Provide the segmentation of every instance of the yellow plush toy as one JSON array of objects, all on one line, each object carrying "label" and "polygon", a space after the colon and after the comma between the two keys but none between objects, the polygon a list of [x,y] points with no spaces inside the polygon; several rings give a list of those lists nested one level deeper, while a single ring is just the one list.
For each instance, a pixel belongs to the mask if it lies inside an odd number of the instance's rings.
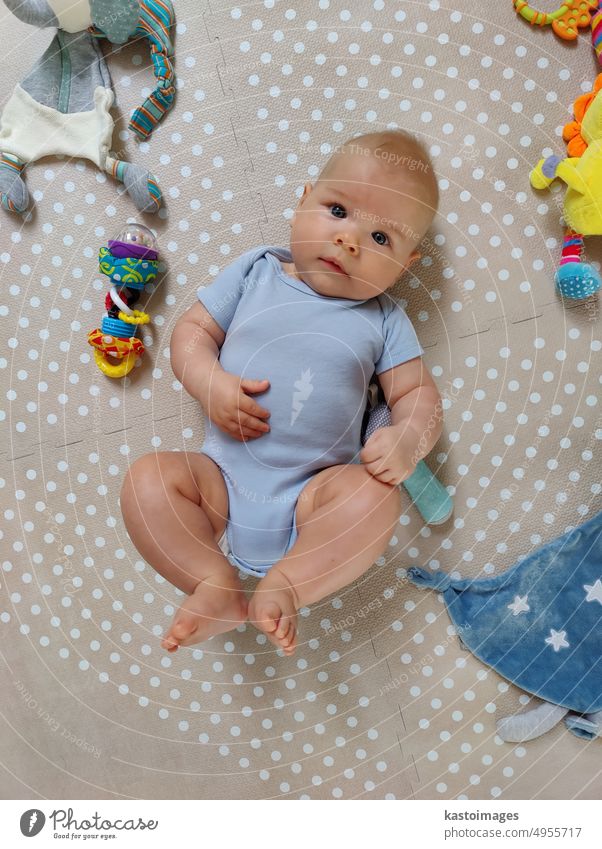
[{"label": "yellow plush toy", "polygon": [[592,92],[581,96],[575,101],[574,110],[575,120],[564,126],[563,137],[567,144],[568,158],[553,155],[541,160],[530,175],[531,185],[536,189],[545,189],[557,178],[563,180],[568,186],[564,201],[563,217],[567,226],[564,237],[561,261],[555,277],[556,286],[563,296],[569,298],[584,298],[597,292],[602,284],[599,273],[590,265],[581,261],[584,236],[602,235],[602,73],[597,78]]}]

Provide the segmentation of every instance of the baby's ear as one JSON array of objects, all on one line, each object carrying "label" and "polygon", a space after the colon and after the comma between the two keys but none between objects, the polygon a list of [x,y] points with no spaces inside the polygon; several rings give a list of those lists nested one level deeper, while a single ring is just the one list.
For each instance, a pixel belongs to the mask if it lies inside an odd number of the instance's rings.
[{"label": "baby's ear", "polygon": [[294,212],[293,217],[291,220],[291,225],[294,220],[298,210],[301,205],[307,196],[311,193],[313,186],[312,182],[307,182],[304,186],[303,194],[302,195],[298,202]]},{"label": "baby's ear", "polygon": [[304,190],[301,198],[299,202],[300,203],[310,194],[313,188],[313,184],[311,182],[307,182],[304,186]]}]

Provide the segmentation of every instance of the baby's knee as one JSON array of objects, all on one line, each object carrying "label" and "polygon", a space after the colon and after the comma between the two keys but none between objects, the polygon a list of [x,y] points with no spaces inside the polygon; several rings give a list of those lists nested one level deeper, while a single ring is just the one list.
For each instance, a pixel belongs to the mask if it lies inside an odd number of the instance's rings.
[{"label": "baby's knee", "polygon": [[379,515],[384,514],[398,518],[401,508],[401,495],[399,487],[382,482],[369,473],[364,465],[357,466],[358,470],[356,474],[357,482],[356,496],[361,507],[366,512],[378,511]]},{"label": "baby's knee", "polygon": [[161,485],[162,465],[160,454],[150,453],[140,457],[131,464],[127,471],[121,488],[120,501],[122,511],[138,508],[155,500],[158,489]]}]

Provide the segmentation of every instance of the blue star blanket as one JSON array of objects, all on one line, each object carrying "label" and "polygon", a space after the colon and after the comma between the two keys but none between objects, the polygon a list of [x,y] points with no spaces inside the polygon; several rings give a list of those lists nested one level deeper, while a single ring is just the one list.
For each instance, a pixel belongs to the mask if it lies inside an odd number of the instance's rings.
[{"label": "blue star blanket", "polygon": [[580,713],[590,713],[602,710],[602,511],[583,524],[544,545],[519,561],[503,574],[487,579],[456,579],[447,574],[411,567],[407,575],[415,585],[437,589],[443,594],[450,617],[466,647],[477,657],[505,678],[530,693],[544,700]]}]

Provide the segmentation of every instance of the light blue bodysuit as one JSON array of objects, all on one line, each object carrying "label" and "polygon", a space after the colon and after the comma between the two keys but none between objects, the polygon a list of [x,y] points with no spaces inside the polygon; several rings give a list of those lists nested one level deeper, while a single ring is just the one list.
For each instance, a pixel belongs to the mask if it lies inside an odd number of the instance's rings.
[{"label": "light blue bodysuit", "polygon": [[262,246],[247,252],[225,268],[209,286],[198,289],[198,298],[226,334],[218,359],[223,369],[242,378],[270,381],[267,391],[251,395],[261,407],[270,411],[270,431],[243,443],[224,433],[206,417],[206,438],[201,450],[221,468],[230,498],[226,533],[232,561],[245,574],[262,577],[293,545],[297,537],[296,501],[305,484],[319,471],[336,464],[360,464],[361,430],[369,383],[375,371],[377,375],[424,353],[411,323],[402,308],[385,293],[363,301],[322,296],[304,282],[286,273],[280,261],[293,262],[289,248]]}]

